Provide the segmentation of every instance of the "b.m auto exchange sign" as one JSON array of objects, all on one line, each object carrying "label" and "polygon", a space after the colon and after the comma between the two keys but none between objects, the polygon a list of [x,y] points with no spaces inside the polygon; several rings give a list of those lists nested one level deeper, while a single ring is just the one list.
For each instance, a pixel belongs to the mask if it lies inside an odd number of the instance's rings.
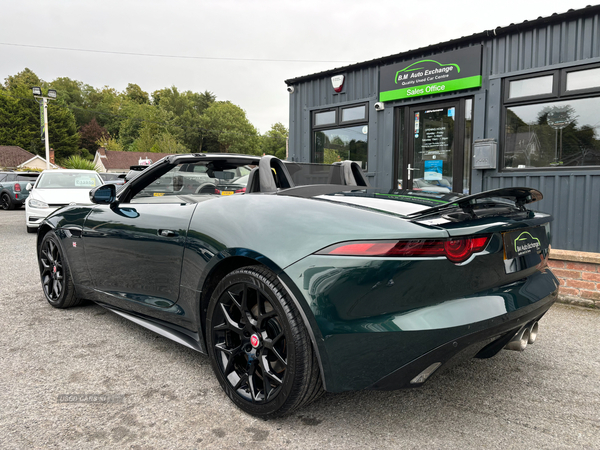
[{"label": "b.m auto exchange sign", "polygon": [[453,51],[382,67],[380,71],[380,84],[379,100],[383,102],[388,101],[442,93],[480,87],[482,82],[481,71],[481,45]]}]

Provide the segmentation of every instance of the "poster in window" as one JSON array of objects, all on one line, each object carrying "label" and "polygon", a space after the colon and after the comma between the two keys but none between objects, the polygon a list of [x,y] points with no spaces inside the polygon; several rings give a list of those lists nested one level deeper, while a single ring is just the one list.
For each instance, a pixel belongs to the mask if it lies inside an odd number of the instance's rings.
[{"label": "poster in window", "polygon": [[443,162],[442,160],[425,160],[424,163],[424,179],[427,181],[438,180],[442,180]]}]

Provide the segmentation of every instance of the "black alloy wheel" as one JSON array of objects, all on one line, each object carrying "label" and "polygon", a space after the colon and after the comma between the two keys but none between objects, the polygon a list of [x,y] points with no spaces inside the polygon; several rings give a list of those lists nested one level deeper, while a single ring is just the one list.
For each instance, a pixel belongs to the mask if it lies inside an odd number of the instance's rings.
[{"label": "black alloy wheel", "polygon": [[14,209],[14,203],[13,205],[10,195],[5,192],[1,194],[0,201],[0,206],[5,210],[10,210]]},{"label": "black alloy wheel", "polygon": [[239,269],[224,277],[211,297],[207,315],[207,332],[208,348],[214,370],[223,388],[236,405],[248,413],[265,418],[283,415],[318,398],[323,392],[318,365],[310,339],[295,305],[288,298],[282,285],[273,273],[264,268],[252,266]]},{"label": "black alloy wheel", "polygon": [[54,232],[50,231],[44,236],[39,250],[38,259],[40,270],[41,281],[44,293],[47,300],[51,305],[57,308],[65,308],[77,305],[81,302],[76,296],[67,261],[64,257],[62,249]]}]

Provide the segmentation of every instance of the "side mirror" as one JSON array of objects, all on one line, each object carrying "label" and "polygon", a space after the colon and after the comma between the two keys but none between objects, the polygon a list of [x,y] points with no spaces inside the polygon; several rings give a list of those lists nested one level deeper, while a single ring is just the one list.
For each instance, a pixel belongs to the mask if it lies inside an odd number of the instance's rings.
[{"label": "side mirror", "polygon": [[33,188],[33,185],[30,181],[26,186],[26,190],[29,191]]},{"label": "side mirror", "polygon": [[116,188],[114,184],[105,184],[107,185],[102,185],[91,190],[89,194],[91,202],[97,204],[113,204],[116,200]]}]

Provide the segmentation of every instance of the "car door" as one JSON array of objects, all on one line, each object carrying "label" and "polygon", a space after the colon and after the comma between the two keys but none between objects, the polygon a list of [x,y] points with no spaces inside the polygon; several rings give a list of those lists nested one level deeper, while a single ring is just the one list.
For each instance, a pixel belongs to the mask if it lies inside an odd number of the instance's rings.
[{"label": "car door", "polygon": [[85,250],[86,259],[92,281],[100,301],[144,314],[157,317],[169,312],[176,312],[175,305],[178,299],[183,253],[188,228],[196,203],[174,202],[172,197],[164,197],[164,202],[151,197],[149,203],[123,203],[116,205],[96,205],[86,219],[82,234]]}]

